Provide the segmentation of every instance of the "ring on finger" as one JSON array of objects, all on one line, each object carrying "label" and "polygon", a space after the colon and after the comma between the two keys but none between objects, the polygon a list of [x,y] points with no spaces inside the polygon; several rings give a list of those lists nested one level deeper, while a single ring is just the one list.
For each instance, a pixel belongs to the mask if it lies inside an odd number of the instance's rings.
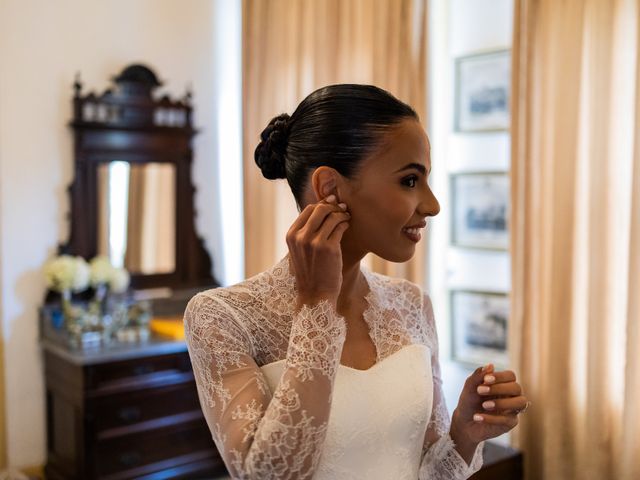
[{"label": "ring on finger", "polygon": [[532,402],[531,401],[527,401],[526,405],[523,408],[514,410],[514,413],[517,415],[523,413],[525,413],[527,409],[528,409]]}]

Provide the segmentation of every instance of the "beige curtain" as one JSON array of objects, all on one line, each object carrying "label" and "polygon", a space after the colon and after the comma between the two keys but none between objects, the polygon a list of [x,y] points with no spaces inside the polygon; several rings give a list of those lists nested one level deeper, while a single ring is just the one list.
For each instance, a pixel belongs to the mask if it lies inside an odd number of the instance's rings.
[{"label": "beige curtain", "polygon": [[516,433],[517,444],[525,450],[527,478],[550,480],[640,479],[640,138],[638,54],[638,0],[517,0],[513,56],[512,207],[513,310],[510,339],[513,365],[533,403]]},{"label": "beige curtain", "polygon": [[130,168],[129,173],[128,198],[127,211],[127,231],[124,265],[130,272],[141,272],[143,264],[142,257],[143,246],[142,235],[142,227],[144,220],[145,178],[144,169],[138,168]]},{"label": "beige curtain", "polygon": [[109,163],[101,163],[97,169],[97,200],[98,204],[97,221],[97,237],[98,241],[97,250],[97,255],[109,256],[109,237],[110,233],[109,222],[110,213],[109,196]]},{"label": "beige curtain", "polygon": [[124,264],[129,271],[137,273],[152,274],[170,273],[175,271],[176,247],[176,173],[174,164],[150,163],[142,165],[132,165],[130,169],[129,182],[126,250]]},{"label": "beige curtain", "polygon": [[[268,268],[287,252],[285,233],[298,214],[286,180],[275,182],[264,179],[254,162],[253,154],[262,130],[273,116],[283,112],[291,114],[299,102],[316,88],[333,83],[361,83],[374,84],[389,91],[415,108],[424,124],[426,117],[426,0],[243,0],[243,73],[245,253],[246,276],[250,276]],[[402,276],[416,282],[423,282],[424,246],[420,246],[412,260],[405,264],[393,264],[374,257],[366,259],[374,270],[395,276]]]}]

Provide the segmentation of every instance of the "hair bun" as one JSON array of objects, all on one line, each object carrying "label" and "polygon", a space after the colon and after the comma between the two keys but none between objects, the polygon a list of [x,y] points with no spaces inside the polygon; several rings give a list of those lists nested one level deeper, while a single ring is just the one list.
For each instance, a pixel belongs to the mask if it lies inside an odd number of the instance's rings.
[{"label": "hair bun", "polygon": [[268,179],[273,179],[286,178],[285,157],[288,139],[289,115],[284,113],[273,118],[265,129],[261,132],[261,141],[256,148],[254,154],[254,158],[256,163],[261,170],[264,177]]}]

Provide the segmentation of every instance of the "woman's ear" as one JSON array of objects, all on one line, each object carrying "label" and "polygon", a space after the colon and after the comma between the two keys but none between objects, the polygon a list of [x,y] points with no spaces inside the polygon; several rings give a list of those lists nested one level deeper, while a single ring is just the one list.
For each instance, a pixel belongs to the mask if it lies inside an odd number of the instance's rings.
[{"label": "woman's ear", "polygon": [[317,202],[332,194],[340,201],[338,186],[339,181],[338,180],[339,174],[335,169],[324,166],[320,166],[314,171],[311,178],[311,185]]}]

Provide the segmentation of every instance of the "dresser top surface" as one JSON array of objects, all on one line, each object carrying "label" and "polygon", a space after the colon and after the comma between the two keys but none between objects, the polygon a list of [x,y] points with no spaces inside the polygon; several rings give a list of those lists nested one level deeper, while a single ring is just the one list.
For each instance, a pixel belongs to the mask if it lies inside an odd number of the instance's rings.
[{"label": "dresser top surface", "polygon": [[187,348],[186,343],[182,340],[175,340],[164,337],[152,335],[147,341],[136,343],[127,343],[115,342],[107,346],[84,349],[70,349],[60,344],[48,339],[42,339],[40,343],[43,350],[56,355],[76,365],[82,366],[98,364],[144,357],[175,353],[186,352]]}]

